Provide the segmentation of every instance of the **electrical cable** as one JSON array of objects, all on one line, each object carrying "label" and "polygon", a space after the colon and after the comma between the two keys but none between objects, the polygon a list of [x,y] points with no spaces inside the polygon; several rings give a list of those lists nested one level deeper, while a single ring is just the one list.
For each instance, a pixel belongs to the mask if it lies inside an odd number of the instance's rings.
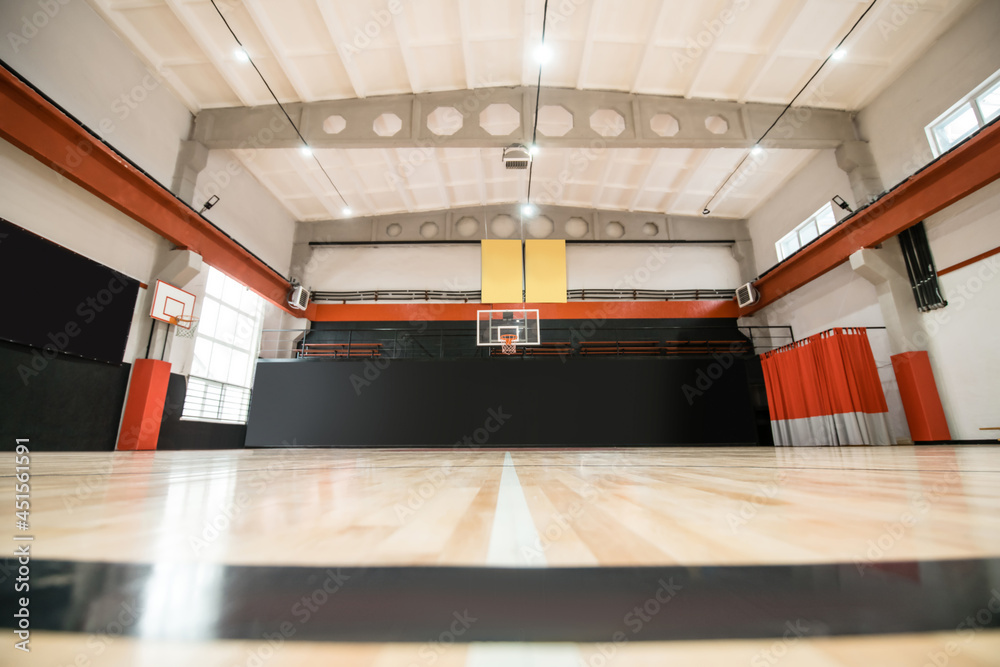
[{"label": "electrical cable", "polygon": [[257,66],[216,3],[216,0],[211,0],[212,5],[244,54],[257,73],[259,77],[301,141],[304,148],[309,149],[310,155],[316,163],[346,208],[350,207],[343,195],[332,179],[326,169],[316,156],[287,111],[276,95],[264,76]]},{"label": "electrical cable", "polygon": [[[531,146],[529,148],[529,153],[536,148],[536,144],[541,84],[542,69],[543,65],[542,58],[539,58],[539,62],[536,93],[536,99]],[[533,173],[534,155],[529,163],[528,183],[527,187],[526,206],[530,206],[532,177]],[[548,0],[545,0],[543,11],[543,19],[540,49],[544,49],[545,45],[545,38],[547,19],[547,14]]]},{"label": "electrical cable", "polygon": [[[808,80],[785,107],[774,121],[754,143],[754,147],[758,146],[776,126],[796,101],[808,87],[851,35],[874,6],[878,0],[873,0],[870,4],[835,47],[833,51],[827,57]],[[740,169],[752,153],[753,147],[743,157],[734,169],[706,203],[703,209],[703,214],[708,215],[711,211],[710,207],[712,203]]]}]

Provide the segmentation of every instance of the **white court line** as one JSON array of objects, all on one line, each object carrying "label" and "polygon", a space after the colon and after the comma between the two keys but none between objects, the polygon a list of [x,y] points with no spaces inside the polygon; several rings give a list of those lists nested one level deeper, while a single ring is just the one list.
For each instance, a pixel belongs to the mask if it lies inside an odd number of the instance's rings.
[{"label": "white court line", "polygon": [[[539,548],[540,540],[510,454],[506,451],[486,562],[487,567],[548,567],[547,561]],[[466,667],[579,667],[579,650],[572,644],[500,643],[474,643],[469,646]],[[533,554],[532,559],[527,558],[529,553]]]}]

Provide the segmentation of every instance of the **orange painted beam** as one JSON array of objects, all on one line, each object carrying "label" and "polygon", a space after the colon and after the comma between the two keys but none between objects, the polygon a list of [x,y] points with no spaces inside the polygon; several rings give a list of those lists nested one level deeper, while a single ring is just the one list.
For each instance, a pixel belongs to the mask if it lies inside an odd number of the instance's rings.
[{"label": "orange painted beam", "polygon": [[168,387],[171,364],[165,361],[150,359],[136,359],[132,367],[125,407],[122,418],[116,450],[156,450]]},{"label": "orange painted beam", "polygon": [[871,206],[861,211],[788,259],[753,283],[762,296],[757,303],[740,311],[740,315],[748,315],[774,302],[844,262],[857,250],[879,244],[994,181],[1000,177],[1000,123],[994,123],[964,144],[933,162]]},{"label": "orange painted beam", "polygon": [[403,304],[310,304],[306,317],[312,321],[338,322],[413,321],[475,321],[477,310],[502,309],[538,309],[542,320],[563,319],[665,319],[688,318],[736,318],[739,312],[735,301],[709,300],[692,301],[663,301],[575,302],[552,304],[411,303]]},{"label": "orange painted beam", "polygon": [[125,160],[4,68],[0,67],[0,136],[68,179],[176,245],[190,249],[203,257],[204,261],[234,278],[277,306],[299,317],[302,312],[289,309],[285,301],[290,284],[228,236],[205,220],[171,193]]}]

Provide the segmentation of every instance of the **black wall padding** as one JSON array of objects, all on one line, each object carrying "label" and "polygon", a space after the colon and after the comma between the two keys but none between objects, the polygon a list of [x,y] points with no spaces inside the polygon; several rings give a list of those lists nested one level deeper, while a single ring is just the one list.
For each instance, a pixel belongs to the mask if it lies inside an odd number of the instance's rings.
[{"label": "black wall padding", "polygon": [[434,361],[394,360],[302,362],[290,361],[258,362],[247,431],[247,447],[426,446],[551,446],[757,444],[757,434],[744,361],[731,356],[720,360],[708,358],[559,359],[497,359]]},{"label": "black wall padding", "polygon": [[111,363],[122,363],[139,287],[139,282],[8,222],[0,218],[0,284],[3,290],[3,314],[0,318],[0,339],[44,349],[51,355],[65,353]]},{"label": "black wall padding", "polygon": [[[120,418],[126,395],[130,364],[115,365],[66,355],[57,355],[46,361],[37,349],[0,341],[0,451],[14,450],[16,438],[30,438],[29,448],[33,451],[111,451],[115,447]],[[40,369],[37,374],[24,376],[20,369],[31,367],[33,360]]]},{"label": "black wall padding", "polygon": [[157,447],[162,450],[201,449],[227,449],[243,447],[246,434],[246,424],[227,424],[185,420],[180,419],[186,394],[186,379],[183,375],[171,373]]}]

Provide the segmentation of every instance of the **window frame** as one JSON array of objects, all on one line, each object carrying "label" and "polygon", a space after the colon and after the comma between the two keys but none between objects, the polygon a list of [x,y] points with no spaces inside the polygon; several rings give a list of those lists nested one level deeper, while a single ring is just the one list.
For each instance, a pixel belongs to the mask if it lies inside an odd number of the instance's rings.
[{"label": "window frame", "polygon": [[[779,262],[786,260],[808,244],[823,236],[827,232],[838,224],[832,203],[828,201],[816,211],[802,222],[775,242],[775,247]],[[808,229],[812,225],[817,233],[815,237],[803,242],[801,232]],[[820,219],[829,211],[829,218],[833,220],[833,224],[823,229],[820,224]],[[794,242],[794,249],[786,253],[784,247],[793,245],[790,241]]]},{"label": "window frame", "polygon": [[[189,374],[188,389],[180,419],[184,421],[197,421],[214,423],[241,424],[246,421],[259,350],[265,312],[264,300],[244,286],[211,265],[202,298],[201,313],[203,317],[206,305],[210,303],[216,308],[216,326],[225,308],[235,313],[236,325],[232,343],[217,334],[217,329],[208,335],[201,327],[195,334],[192,352],[192,370]],[[247,355],[247,369],[244,384],[230,382],[228,372],[224,381],[211,376],[212,357],[215,353],[214,346],[225,348],[231,354],[238,353]],[[207,341],[214,347],[205,363],[205,374],[193,372],[194,356],[200,341]],[[236,343],[240,315],[252,318],[252,328],[246,347]],[[196,403],[208,395],[208,389],[218,387],[220,402],[215,417],[205,417],[206,408],[211,407],[207,402]],[[222,399],[228,393],[237,393],[242,397],[235,410],[240,419],[222,416],[233,409],[224,407]],[[209,285],[213,278],[212,272],[216,272],[223,281],[218,296],[209,293]],[[252,314],[242,308],[247,291],[251,294],[255,312]],[[202,393],[206,394],[196,399],[192,398],[191,387],[203,383]],[[237,301],[236,306],[227,299],[227,291],[233,290],[236,285],[240,291],[231,295]]]},{"label": "window frame", "polygon": [[[982,100],[990,93],[1000,89],[1000,70],[998,70],[925,127],[925,133],[935,158],[939,157],[964,141],[970,136],[1000,116],[1000,109],[994,112],[992,117],[986,119],[981,106]],[[978,126],[947,147],[943,147],[939,140],[938,133],[947,125],[949,121],[953,121],[965,111],[965,106],[972,110]]]}]

